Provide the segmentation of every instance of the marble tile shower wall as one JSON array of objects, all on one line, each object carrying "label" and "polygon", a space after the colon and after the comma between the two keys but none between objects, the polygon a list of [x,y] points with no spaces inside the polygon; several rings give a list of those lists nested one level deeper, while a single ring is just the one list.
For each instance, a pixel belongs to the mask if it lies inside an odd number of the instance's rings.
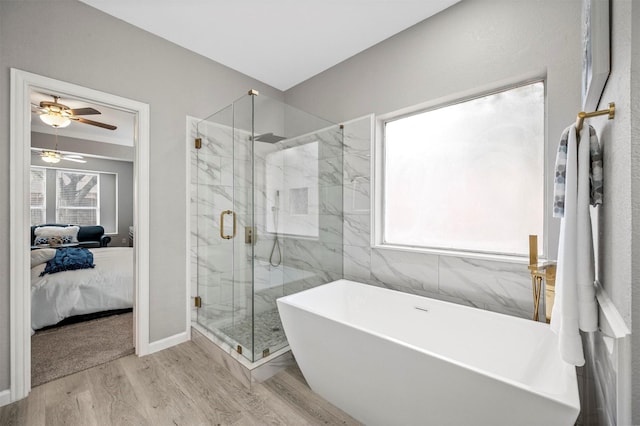
[{"label": "marble tile shower wall", "polygon": [[[264,147],[256,146],[256,170],[255,183],[256,197],[255,220],[257,238],[255,247],[254,278],[255,283],[254,308],[257,314],[277,308],[274,299],[341,278],[343,273],[342,213],[342,138],[341,131],[336,127],[281,142],[265,152]],[[278,229],[285,228],[279,234],[282,263],[274,267],[269,262],[274,240],[271,211],[275,201],[274,193],[277,188],[281,191],[282,203]],[[310,194],[317,194],[317,198],[310,196],[305,206],[308,214],[295,214],[292,198],[283,192],[309,187],[311,181],[315,188],[308,188]],[[282,161],[269,162],[269,154],[276,152],[296,152],[295,148],[312,146],[315,142],[318,149],[306,153],[307,158],[281,156]],[[286,232],[286,220],[295,220],[299,226],[298,230],[307,230],[309,235],[293,235]],[[310,180],[303,166],[309,161],[318,166],[310,173],[316,176]],[[277,185],[268,188],[267,182],[276,181]]]},{"label": "marble tile shower wall", "polygon": [[344,127],[344,277],[353,280],[498,312],[526,318],[531,318],[533,311],[530,277],[526,265],[495,261],[375,248],[371,248],[371,196],[372,192],[371,155],[374,116],[369,116],[346,123]]},{"label": "marble tile shower wall", "polygon": [[[250,245],[244,244],[244,227],[250,224],[251,165],[248,136],[224,126],[211,123],[198,123],[198,119],[188,118],[190,144],[194,137],[203,137],[203,147],[199,150],[191,150],[191,292],[202,296],[202,309],[192,309],[192,320],[205,324],[210,328],[221,328],[250,318],[253,306],[256,314],[275,309],[275,298],[338,279],[343,277],[342,202],[343,197],[342,174],[343,154],[342,132],[335,127],[276,145],[256,145],[255,168],[255,197],[254,216],[257,235],[253,271],[251,267]],[[276,151],[318,141],[317,164],[317,201],[310,202],[309,210],[316,215],[317,236],[311,238],[289,235],[280,235],[282,263],[277,266],[269,265],[269,259],[274,237],[268,229],[269,211],[274,202],[271,192],[266,190],[267,154]],[[237,213],[237,237],[232,240],[220,239],[219,213],[227,208]],[[295,188],[295,164],[283,164],[280,173]],[[236,150],[232,151],[230,142],[233,137]],[[255,284],[255,297],[251,286]]]}]

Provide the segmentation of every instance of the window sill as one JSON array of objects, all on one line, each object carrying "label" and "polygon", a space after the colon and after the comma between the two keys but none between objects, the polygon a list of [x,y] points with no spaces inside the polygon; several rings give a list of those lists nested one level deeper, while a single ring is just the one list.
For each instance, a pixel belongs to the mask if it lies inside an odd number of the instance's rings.
[{"label": "window sill", "polygon": [[[371,247],[374,249],[400,251],[404,252],[421,253],[427,255],[445,256],[481,260],[528,265],[529,263],[529,257],[522,255],[514,255],[498,254],[474,252],[470,251],[454,250],[436,249],[417,247],[392,245],[388,244],[375,244]],[[539,256],[539,262],[545,262],[546,258]]]}]

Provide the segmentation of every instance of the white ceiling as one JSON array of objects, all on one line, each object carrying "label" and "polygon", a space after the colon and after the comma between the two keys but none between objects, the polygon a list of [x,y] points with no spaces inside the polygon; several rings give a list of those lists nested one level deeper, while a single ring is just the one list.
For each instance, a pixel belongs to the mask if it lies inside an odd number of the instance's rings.
[{"label": "white ceiling", "polygon": [[456,0],[179,0],[80,0],[85,3],[125,21],[281,90],[286,90],[460,1]]}]

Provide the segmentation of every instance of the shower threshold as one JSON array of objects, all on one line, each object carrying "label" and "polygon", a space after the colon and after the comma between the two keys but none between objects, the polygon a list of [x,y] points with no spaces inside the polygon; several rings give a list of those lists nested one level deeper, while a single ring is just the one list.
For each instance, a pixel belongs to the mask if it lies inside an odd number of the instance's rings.
[{"label": "shower threshold", "polygon": [[208,353],[212,355],[215,360],[230,371],[232,375],[250,389],[253,383],[259,383],[268,379],[280,371],[294,364],[296,364],[288,345],[283,348],[270,354],[270,355],[255,362],[251,362],[238,353],[234,348],[207,330],[196,322],[192,322],[192,327],[191,340]]}]

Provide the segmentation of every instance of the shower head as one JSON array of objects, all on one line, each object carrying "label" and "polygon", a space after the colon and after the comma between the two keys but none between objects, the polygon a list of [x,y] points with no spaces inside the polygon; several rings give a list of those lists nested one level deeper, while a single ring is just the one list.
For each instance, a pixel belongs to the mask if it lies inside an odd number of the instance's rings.
[{"label": "shower head", "polygon": [[269,143],[276,143],[285,139],[286,139],[286,137],[278,136],[279,135],[274,135],[274,133],[263,133],[265,134],[261,134],[254,137],[254,141],[264,142]]}]

